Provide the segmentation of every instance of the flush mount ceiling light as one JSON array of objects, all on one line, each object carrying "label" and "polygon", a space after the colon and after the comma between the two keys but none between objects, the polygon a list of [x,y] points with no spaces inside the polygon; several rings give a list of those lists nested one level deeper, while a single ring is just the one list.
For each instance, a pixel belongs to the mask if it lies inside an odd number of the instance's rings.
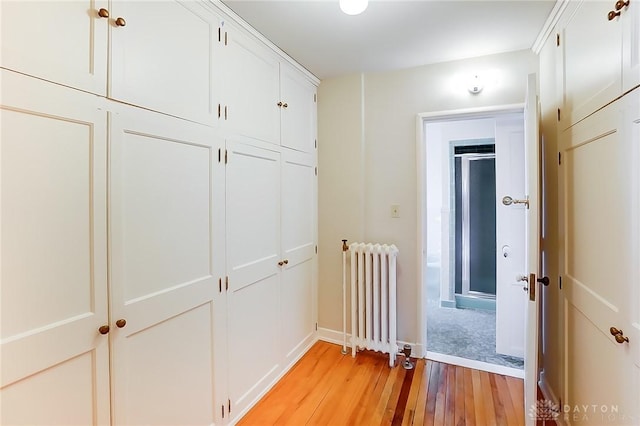
[{"label": "flush mount ceiling light", "polygon": [[339,0],[340,9],[346,14],[351,15],[357,15],[363,12],[367,8],[368,4],[368,0]]},{"label": "flush mount ceiling light", "polygon": [[481,92],[483,89],[483,84],[482,80],[478,74],[473,74],[470,78],[467,87],[469,92],[473,94],[477,94]]}]

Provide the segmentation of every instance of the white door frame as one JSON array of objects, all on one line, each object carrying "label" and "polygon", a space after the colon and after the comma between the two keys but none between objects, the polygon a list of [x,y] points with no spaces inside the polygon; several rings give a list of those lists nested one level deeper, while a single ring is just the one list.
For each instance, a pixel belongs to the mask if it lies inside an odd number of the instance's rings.
[{"label": "white door frame", "polygon": [[416,159],[417,181],[417,229],[418,237],[416,254],[418,259],[417,266],[417,329],[418,333],[415,350],[420,358],[426,357],[427,327],[427,313],[424,307],[425,286],[424,277],[424,249],[426,245],[424,239],[426,203],[426,177],[424,129],[424,122],[456,121],[470,119],[490,118],[498,116],[524,112],[524,103],[464,109],[450,110],[416,114]]}]

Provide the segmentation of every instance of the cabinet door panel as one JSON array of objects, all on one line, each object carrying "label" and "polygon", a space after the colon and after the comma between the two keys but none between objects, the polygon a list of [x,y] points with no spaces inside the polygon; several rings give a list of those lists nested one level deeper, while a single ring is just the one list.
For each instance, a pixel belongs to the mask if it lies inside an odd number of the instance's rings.
[{"label": "cabinet door panel", "polygon": [[112,2],[112,18],[123,17],[127,23],[125,27],[113,26],[111,32],[111,72],[109,94],[112,98],[143,107],[211,125],[217,124],[217,97],[214,89],[213,68],[218,65],[215,56],[217,41],[212,35],[217,33],[218,23],[216,17],[195,2],[165,1],[153,1],[135,2],[116,0]]},{"label": "cabinet door panel", "polygon": [[111,115],[110,183],[111,264],[111,300],[112,320],[126,319],[124,328],[112,327],[113,349],[112,353],[114,408],[114,423],[123,425],[148,424],[210,424],[215,422],[213,406],[213,300],[218,290],[213,249],[216,245],[211,222],[213,208],[219,204],[221,195],[213,191],[217,174],[213,166],[220,143],[209,127],[132,108]]},{"label": "cabinet door panel", "polygon": [[624,45],[623,56],[623,91],[625,92],[632,89],[640,84],[640,9],[639,4],[635,3],[629,5],[623,12],[621,18],[623,25],[623,41]]},{"label": "cabinet door panel", "polygon": [[98,17],[98,10],[102,8],[108,9],[108,0],[57,1],[31,1],[10,0],[0,2],[0,38],[2,42],[0,57],[2,67],[61,84],[102,95],[106,94],[108,19]]},{"label": "cabinet door panel", "polygon": [[564,55],[563,96],[563,111],[567,112],[564,119],[564,127],[574,123],[616,98],[621,92],[622,48],[622,27],[617,20],[608,21],[607,16],[613,5],[610,1],[582,1],[564,26],[562,42]]},{"label": "cabinet door panel", "polygon": [[281,145],[304,152],[313,152],[315,148],[316,128],[316,115],[315,86],[308,81],[300,72],[294,69],[288,64],[282,63],[280,68],[281,88],[281,98],[288,106],[282,109],[281,124]]},{"label": "cabinet door panel", "polygon": [[316,234],[316,192],[315,163],[313,155],[286,150],[283,154],[282,174],[282,253],[287,262],[283,269],[282,278],[281,326],[283,331],[283,343],[287,364],[301,354],[312,341],[314,337],[315,309],[315,299],[314,262]]},{"label": "cabinet door panel", "polygon": [[106,113],[100,111],[97,97],[7,71],[2,69],[1,123],[0,233],[2,237],[0,290],[1,316],[0,356],[2,360],[0,401],[1,424],[109,424],[108,336],[98,334],[98,327],[107,324],[106,215]]},{"label": "cabinet door panel", "polygon": [[229,156],[226,173],[227,271],[229,276],[228,301],[228,345],[229,393],[236,413],[242,412],[279,373],[281,346],[279,342],[279,269],[278,265],[280,248],[280,153],[238,142],[227,141]]},{"label": "cabinet door panel", "polygon": [[224,88],[223,103],[225,110],[223,114],[225,127],[234,133],[251,137],[275,144],[279,143],[279,119],[280,109],[277,105],[279,96],[278,87],[278,62],[273,53],[253,39],[227,24],[225,34],[227,44],[224,48]]}]

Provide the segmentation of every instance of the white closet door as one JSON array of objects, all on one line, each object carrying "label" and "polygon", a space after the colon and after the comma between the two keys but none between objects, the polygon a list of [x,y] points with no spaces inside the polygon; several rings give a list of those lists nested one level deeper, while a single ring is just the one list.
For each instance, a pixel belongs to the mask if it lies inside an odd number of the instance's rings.
[{"label": "white closet door", "polygon": [[314,274],[314,262],[316,238],[316,185],[314,156],[285,149],[283,153],[282,170],[282,254],[286,263],[283,267],[281,290],[281,316],[282,342],[287,365],[298,357],[315,338],[315,308],[316,304]]},{"label": "white closet door", "polygon": [[0,349],[1,367],[0,424],[81,425],[109,425],[109,386],[108,335],[101,335],[97,329],[107,324],[106,215],[106,113],[99,110],[98,97],[2,70],[1,74],[0,195],[1,274],[0,279],[1,322]]},{"label": "white closet door", "polygon": [[225,22],[223,36],[224,50],[223,77],[224,85],[222,101],[221,118],[223,124],[230,132],[259,139],[271,143],[278,144],[280,137],[279,116],[281,108],[277,106],[279,95],[279,65],[274,53],[248,35]]},{"label": "white closet door", "polygon": [[234,413],[242,412],[279,373],[282,350],[279,333],[279,289],[280,215],[280,153],[271,150],[234,141],[227,141],[227,147],[229,155],[226,173],[227,263],[227,272],[229,276],[228,301],[228,349],[229,391]]},{"label": "white closet door", "polygon": [[213,68],[218,66],[216,56],[217,40],[218,18],[195,1],[183,2],[174,0],[156,1],[134,1],[112,0],[111,19],[124,18],[125,26],[111,25],[111,71],[109,93],[110,97],[132,104],[211,125],[217,124],[217,94],[214,88]]},{"label": "white closet door", "polygon": [[[221,242],[213,238],[212,210],[220,208],[221,194],[213,193],[220,167],[217,162],[219,144],[214,132],[208,127],[132,108],[111,114],[110,167],[111,298],[112,338],[112,372],[114,425],[209,425],[215,422],[213,379],[214,345],[213,336],[214,298],[218,293],[218,275],[214,276],[214,267]],[[119,320],[127,321],[122,328],[117,324]]]},{"label": "white closet door", "polygon": [[281,95],[281,100],[286,104],[286,108],[282,108],[281,123],[281,144],[286,147],[305,152],[313,152],[315,148],[316,128],[316,108],[315,95],[316,89],[314,85],[306,79],[302,73],[296,70],[289,64],[281,63],[280,67]]},{"label": "white closet door", "polygon": [[102,95],[106,94],[108,19],[99,16],[98,11],[102,8],[108,11],[108,0],[45,1],[2,0],[0,4],[0,40],[2,40],[0,55],[1,66],[13,70],[47,80]]}]

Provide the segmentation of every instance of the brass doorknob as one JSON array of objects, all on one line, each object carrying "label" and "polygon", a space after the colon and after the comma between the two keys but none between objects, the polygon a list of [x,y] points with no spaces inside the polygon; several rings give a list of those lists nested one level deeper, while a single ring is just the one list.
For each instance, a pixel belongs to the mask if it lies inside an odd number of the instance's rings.
[{"label": "brass doorknob", "polygon": [[279,261],[278,264],[278,266],[283,266],[284,262],[283,261]]},{"label": "brass doorknob", "polygon": [[120,17],[118,17],[115,21],[116,26],[118,26],[122,27],[126,26],[126,22],[124,18]]},{"label": "brass doorknob", "polygon": [[287,108],[288,106],[288,105],[286,102],[282,104],[282,107]]},{"label": "brass doorknob", "polygon": [[609,21],[611,21],[617,17],[621,15],[622,14],[618,11],[610,11],[607,16]]},{"label": "brass doorknob", "polygon": [[282,102],[278,102],[277,105],[277,106],[282,107],[283,105],[283,103]]},{"label": "brass doorknob", "polygon": [[126,320],[124,319],[120,319],[116,321],[116,325],[118,328],[122,328],[125,327],[126,323]]},{"label": "brass doorknob", "polygon": [[109,333],[110,327],[108,325],[104,325],[100,327],[99,328],[98,330],[101,335],[105,335]]},{"label": "brass doorknob", "polygon": [[538,277],[537,282],[541,283],[546,286],[548,286],[550,282],[548,277],[544,276],[545,277],[539,278]]},{"label": "brass doorknob", "polygon": [[103,8],[100,8],[98,12],[98,16],[102,18],[107,18],[109,17],[109,13],[107,9]]}]

